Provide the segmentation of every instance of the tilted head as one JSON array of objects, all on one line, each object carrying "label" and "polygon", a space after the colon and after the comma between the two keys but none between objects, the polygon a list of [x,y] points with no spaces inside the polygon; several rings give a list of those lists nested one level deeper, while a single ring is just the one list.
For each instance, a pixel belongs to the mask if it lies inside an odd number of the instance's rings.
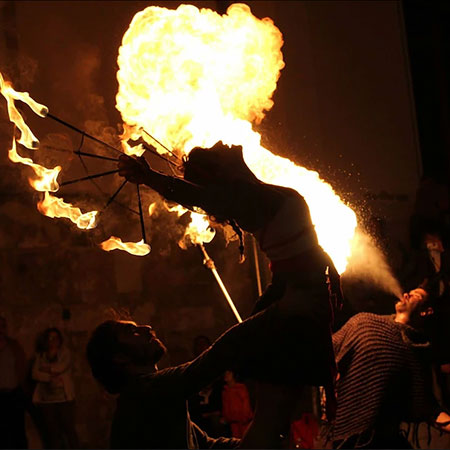
[{"label": "tilted head", "polygon": [[211,148],[207,149],[199,147],[194,148],[189,154],[184,163],[184,179],[193,183],[203,185],[207,185],[226,182],[230,182],[237,179],[244,179],[250,181],[257,181],[255,176],[244,162],[241,146],[233,146],[229,147],[225,145],[220,141]]},{"label": "tilted head", "polygon": [[138,325],[134,322],[109,320],[98,326],[92,334],[87,346],[87,358],[94,376],[105,388],[109,392],[114,394],[119,393],[128,381],[130,377],[147,369],[154,367],[167,350],[149,325]]},{"label": "tilted head", "polygon": [[432,298],[427,291],[423,287],[419,287],[407,293],[404,293],[402,299],[397,302],[395,306],[396,314],[396,318],[398,319],[402,318],[401,322],[422,328],[426,318],[432,315],[434,311],[432,307]]}]

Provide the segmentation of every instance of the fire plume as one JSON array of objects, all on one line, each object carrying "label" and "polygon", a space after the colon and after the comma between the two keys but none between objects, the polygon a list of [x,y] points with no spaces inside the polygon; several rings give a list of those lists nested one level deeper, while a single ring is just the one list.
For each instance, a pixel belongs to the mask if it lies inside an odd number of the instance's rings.
[{"label": "fire plume", "polygon": [[[124,36],[118,58],[119,69],[117,76],[119,83],[116,105],[125,124],[133,128],[134,132],[144,129],[181,155],[186,154],[195,146],[210,147],[221,140],[228,145],[243,145],[245,161],[258,178],[265,182],[291,187],[303,195],[309,206],[320,244],[329,253],[340,273],[344,271],[351,252],[351,243],[357,223],[355,214],[316,173],[299,166],[287,159],[276,156],[260,145],[261,136],[252,129],[252,123],[259,123],[273,104],[272,97],[284,63],[281,48],[283,44],[282,34],[270,18],[259,19],[252,15],[250,8],[243,4],[232,4],[223,16],[209,9],[199,9],[191,5],[181,5],[175,10],[152,6],[136,14]],[[158,145],[157,149],[161,154],[167,151]],[[141,132],[140,137],[147,141],[147,135]]]},{"label": "fire plume", "polygon": [[107,251],[118,250],[122,250],[134,255],[139,256],[144,256],[150,253],[151,247],[142,240],[136,243],[132,242],[124,242],[119,238],[112,236],[109,239],[101,243],[100,246],[103,250]]}]

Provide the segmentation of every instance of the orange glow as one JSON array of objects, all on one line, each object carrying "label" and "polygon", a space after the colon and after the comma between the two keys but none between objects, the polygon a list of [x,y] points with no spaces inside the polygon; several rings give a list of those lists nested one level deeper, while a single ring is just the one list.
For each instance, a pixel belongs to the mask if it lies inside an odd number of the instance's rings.
[{"label": "orange glow", "polygon": [[149,216],[152,216],[154,214],[156,207],[156,202],[154,202],[150,204],[148,210]]},{"label": "orange glow", "polygon": [[[259,19],[253,16],[248,5],[234,3],[223,16],[209,9],[199,9],[192,5],[181,5],[175,10],[152,6],[136,14],[123,38],[118,57],[119,70],[117,76],[119,83],[116,105],[125,124],[131,125],[136,134],[143,128],[167,146],[182,154],[187,154],[195,146],[210,147],[221,140],[228,145],[243,145],[245,161],[258,178],[265,182],[291,187],[303,195],[309,206],[320,244],[329,253],[340,273],[344,271],[351,253],[351,245],[357,222],[355,214],[335,193],[330,185],[322,180],[317,173],[298,166],[293,162],[275,155],[260,145],[261,136],[252,129],[252,123],[259,123],[273,104],[272,97],[284,63],[281,48],[283,43],[282,34],[269,18]],[[197,222],[193,219],[186,235],[195,242],[201,239],[202,233],[193,231]],[[145,140],[150,139],[141,131],[140,136]],[[167,151],[158,146],[157,150],[162,154]]]},{"label": "orange glow", "polygon": [[58,174],[61,170],[61,166],[57,166],[53,169],[49,169],[43,166],[34,163],[32,159],[20,156],[17,152],[15,138],[13,138],[12,147],[9,151],[8,155],[10,160],[16,163],[19,163],[30,166],[34,171],[38,179],[33,179],[29,178],[30,185],[37,191],[46,192],[44,191],[56,192],[59,188],[57,181]]},{"label": "orange glow", "polygon": [[[86,213],[82,213],[80,209],[68,203],[64,203],[63,199],[52,196],[49,192],[56,192],[59,188],[57,180],[61,167],[57,166],[53,169],[49,169],[33,162],[31,158],[22,157],[17,151],[16,137],[13,137],[12,146],[8,154],[11,161],[31,167],[34,171],[37,179],[29,179],[31,186],[38,191],[44,192],[44,199],[38,202],[37,207],[40,212],[45,215],[52,218],[67,218],[77,225],[81,229],[90,229],[96,226],[96,219],[97,211],[93,211]],[[30,149],[38,149],[39,142],[30,129],[25,123],[22,116],[15,106],[15,100],[19,100],[25,103],[39,116],[44,117],[48,114],[48,108],[45,106],[36,102],[25,92],[19,92],[15,91],[10,83],[5,81],[0,72],[0,91],[7,101],[8,112],[11,122],[13,122],[20,132],[20,137],[17,142]]]},{"label": "orange glow", "polygon": [[136,256],[144,256],[150,253],[151,247],[142,240],[136,243],[132,242],[124,242],[119,238],[112,236],[109,239],[101,243],[100,246],[103,250],[107,251],[118,250],[122,250]]},{"label": "orange glow", "polygon": [[42,117],[46,116],[48,112],[48,108],[44,105],[38,103],[33,100],[27,92],[18,92],[14,90],[11,83],[4,80],[3,76],[0,72],[0,92],[5,98],[7,102],[7,107],[10,120],[13,122],[20,131],[21,135],[18,142],[26,147],[30,149],[38,148],[39,142],[30,129],[25,123],[22,116],[15,106],[15,100],[19,100],[25,103],[38,115]]},{"label": "orange glow", "polygon": [[[25,103],[37,114],[44,118],[48,112],[47,107],[34,101],[27,92],[18,92],[14,90],[10,82],[5,81],[0,72],[0,92],[5,98],[7,102],[7,108],[10,119],[20,132],[20,137],[17,142],[29,149],[38,149],[39,142],[30,129],[25,123],[23,118],[15,105],[15,100],[19,100]],[[54,192],[59,189],[57,181],[57,177],[62,167],[57,166],[53,169],[49,169],[36,163],[30,158],[26,158],[19,155],[17,151],[16,138],[13,137],[12,146],[8,153],[9,159],[15,163],[20,163],[31,167],[34,171],[37,179],[29,179],[30,184],[38,191],[49,191]]]},{"label": "orange glow", "polygon": [[207,215],[190,211],[180,205],[176,205],[172,207],[167,207],[167,211],[176,213],[179,217],[186,213],[190,213],[190,221],[186,229],[183,238],[178,243],[181,248],[186,249],[186,242],[194,244],[208,243],[211,242],[215,235],[215,231],[211,227]]},{"label": "orange glow", "polygon": [[40,201],[37,206],[39,211],[46,216],[53,218],[67,218],[77,225],[78,228],[83,229],[93,229],[96,225],[96,218],[98,211],[93,211],[85,213],[82,213],[80,209],[71,205],[70,203],[66,203],[60,198],[53,196],[47,192],[45,192],[44,200]]},{"label": "orange glow", "polygon": [[132,156],[141,156],[145,152],[145,148],[140,144],[135,146],[131,146],[128,144],[128,140],[138,140],[140,136],[140,131],[134,127],[124,123],[124,131],[120,137],[123,150],[125,154]]}]

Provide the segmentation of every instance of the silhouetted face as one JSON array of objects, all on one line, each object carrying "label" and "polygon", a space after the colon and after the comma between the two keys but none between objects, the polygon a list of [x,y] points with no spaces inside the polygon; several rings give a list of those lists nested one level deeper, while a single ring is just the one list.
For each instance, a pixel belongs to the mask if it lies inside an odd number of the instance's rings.
[{"label": "silhouetted face", "polygon": [[162,342],[157,338],[155,333],[151,326],[145,325],[138,325],[134,322],[130,321],[119,321],[117,324],[117,336],[119,351],[127,356],[134,363],[143,365],[148,364],[156,364],[166,352],[166,349]]},{"label": "silhouetted face", "polygon": [[217,142],[211,149],[195,148],[190,152],[187,160],[184,165],[184,179],[193,183],[203,185],[218,184],[229,183],[238,178],[249,181],[257,179],[247,166],[244,161],[242,154],[242,146],[236,146],[228,147],[221,142]]},{"label": "silhouetted face", "polygon": [[184,178],[190,182],[201,185],[208,185],[216,182],[223,177],[223,170],[221,170],[221,161],[217,154],[210,150],[199,148],[195,148],[190,152],[188,159],[185,163],[185,167]]},{"label": "silhouetted face", "polygon": [[396,303],[395,308],[397,313],[407,313],[411,314],[419,308],[424,305],[424,304],[428,299],[428,294],[423,288],[417,288],[412,290],[408,293],[404,293],[402,298],[403,299]]}]

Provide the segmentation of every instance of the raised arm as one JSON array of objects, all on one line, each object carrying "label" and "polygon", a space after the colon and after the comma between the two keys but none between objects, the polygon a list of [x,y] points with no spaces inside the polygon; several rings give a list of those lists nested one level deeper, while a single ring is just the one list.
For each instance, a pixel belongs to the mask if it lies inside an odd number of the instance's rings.
[{"label": "raised arm", "polygon": [[272,316],[266,312],[252,317],[239,324],[234,326],[217,339],[215,343],[194,360],[176,367],[161,370],[146,376],[139,384],[146,394],[163,395],[173,395],[180,397],[188,398],[210,384],[228,369],[239,369],[252,354],[255,349],[255,336],[258,336],[258,331],[267,326],[267,322],[271,321]]},{"label": "raised arm", "polygon": [[212,200],[208,190],[202,187],[179,178],[162,174],[150,168],[144,157],[134,158],[122,154],[119,159],[119,174],[125,177],[128,181],[139,184],[144,184],[153,189],[169,201],[173,201],[187,207],[197,206],[203,209],[207,209]]},{"label": "raised arm", "polygon": [[173,395],[179,397],[183,397],[187,399],[224,374],[225,370],[229,369],[233,364],[233,348],[225,344],[220,339],[199,356],[192,361],[178,366],[160,370],[145,377],[139,385],[143,389],[145,393],[157,395]]}]

